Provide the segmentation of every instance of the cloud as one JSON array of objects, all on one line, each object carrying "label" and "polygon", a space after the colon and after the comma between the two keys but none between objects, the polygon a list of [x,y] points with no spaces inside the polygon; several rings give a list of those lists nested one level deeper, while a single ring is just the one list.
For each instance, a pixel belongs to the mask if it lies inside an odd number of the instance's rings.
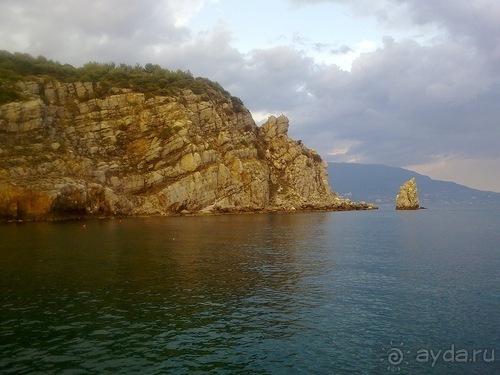
[{"label": "cloud", "polygon": [[176,61],[183,60],[187,66],[198,74],[219,82],[234,95],[240,97],[252,112],[274,114],[302,106],[309,95],[304,90],[311,70],[316,68],[315,61],[300,51],[288,46],[278,46],[262,49],[253,50],[246,54],[242,54],[231,46],[228,32],[222,28],[210,33],[203,41],[199,39],[192,44],[181,48],[174,57]]},{"label": "cloud", "polygon": [[[479,160],[488,165],[499,158],[499,151],[494,142],[500,138],[498,122],[500,111],[496,103],[500,102],[500,71],[498,67],[500,52],[500,3],[493,1],[447,1],[422,2],[417,0],[375,2],[331,0],[290,0],[294,4],[303,6],[329,2],[349,5],[352,11],[360,15],[375,14],[381,24],[397,27],[405,25],[422,26],[434,25],[439,32],[424,45],[412,39],[396,40],[387,36],[379,49],[361,54],[354,62],[350,74],[343,74],[334,67],[321,68],[308,83],[308,89],[317,99],[316,107],[322,109],[309,126],[322,135],[313,138],[324,156],[336,148],[346,151],[335,155],[336,160],[357,160],[395,165],[431,165],[444,161],[441,165],[457,165],[449,160]],[[453,168],[454,173],[464,172],[463,168]],[[445,168],[429,169],[441,173]]]},{"label": "cloud", "polygon": [[[217,26],[211,30],[191,36],[189,40],[179,43],[165,43],[157,46],[156,53],[153,57],[154,62],[166,67],[185,70],[191,70],[195,75],[204,76],[216,81],[225,76],[235,77],[235,71],[242,70],[242,55],[238,50],[231,46],[232,38],[232,34],[227,30],[222,27]],[[150,54],[143,56],[143,59],[151,58]]]},{"label": "cloud", "polygon": [[339,4],[349,7],[353,15],[369,17],[375,17],[381,25],[393,28],[422,26],[431,24],[436,26],[449,37],[463,42],[468,41],[475,46],[498,53],[500,47],[498,37],[500,29],[500,3],[495,0],[442,0],[432,1],[410,0],[383,0],[379,1],[363,0],[287,0],[291,4],[297,6],[312,6],[318,4]]},{"label": "cloud", "polygon": [[4,0],[0,6],[0,33],[5,45],[11,45],[12,49],[26,51],[32,54],[43,54],[57,57],[73,64],[80,64],[89,60],[130,62],[139,60],[133,56],[140,56],[152,46],[168,43],[182,43],[190,37],[189,30],[178,25],[186,14],[183,7],[179,7],[180,1],[167,1],[145,0],[140,2],[133,0],[97,0],[84,2],[73,0],[60,2],[52,1],[51,6],[35,0],[28,0],[21,2],[13,0]]},{"label": "cloud", "polygon": [[338,48],[330,50],[332,54],[338,54],[342,55],[343,54],[347,54],[355,51],[350,47],[345,45],[343,45]]},{"label": "cloud", "polygon": [[[497,118],[499,114],[495,101],[500,99],[499,86],[482,72],[482,60],[478,60],[460,45],[448,44],[430,46],[422,46],[412,41],[397,42],[387,38],[383,47],[372,53],[365,53],[356,60],[350,73],[343,73],[331,67],[316,72],[316,78],[309,82],[308,88],[318,100],[317,107],[323,108],[322,116],[316,119],[318,128],[328,128],[331,132],[331,145],[327,147],[326,140],[316,140],[322,144],[322,149],[335,148],[336,142],[359,140],[358,145],[351,148],[352,155],[346,153],[345,158],[361,155],[362,160],[392,165],[396,164],[405,165],[430,161],[430,155],[442,152],[473,156],[479,154],[498,155],[498,151],[489,139],[500,136]],[[479,118],[481,123],[474,124]]]}]

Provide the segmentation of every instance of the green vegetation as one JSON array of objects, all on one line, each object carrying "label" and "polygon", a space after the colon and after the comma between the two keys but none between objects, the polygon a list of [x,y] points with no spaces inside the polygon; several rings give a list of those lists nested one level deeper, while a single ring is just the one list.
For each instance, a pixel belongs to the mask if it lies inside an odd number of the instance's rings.
[{"label": "green vegetation", "polygon": [[165,127],[162,127],[158,134],[159,138],[165,140],[170,138],[175,132],[172,128],[168,126],[163,126]]},{"label": "green vegetation", "polygon": [[1,87],[0,85],[0,104],[6,103],[14,101],[21,100],[22,99],[22,95],[11,85],[3,85],[3,83]]},{"label": "green vegetation", "polygon": [[168,126],[162,126],[158,134],[159,138],[164,139],[164,140],[168,139],[181,130],[182,130],[182,127],[177,125],[172,127]]},{"label": "green vegetation", "polygon": [[205,98],[214,98],[219,91],[226,98],[227,102],[231,101],[235,112],[241,112],[245,111],[242,101],[238,98],[230,95],[219,83],[213,82],[206,78],[194,77],[190,71],[171,71],[156,64],[149,63],[144,66],[137,64],[133,66],[124,64],[89,62],[79,68],[53,61],[41,56],[36,57],[23,53],[12,53],[0,50],[0,104],[22,99],[22,95],[15,85],[16,81],[41,79],[47,81],[53,79],[63,82],[73,82],[77,81],[99,83],[99,95],[105,96],[112,87],[131,89],[136,92],[142,92],[148,96],[159,95],[174,95],[180,90],[189,89],[194,93]]}]

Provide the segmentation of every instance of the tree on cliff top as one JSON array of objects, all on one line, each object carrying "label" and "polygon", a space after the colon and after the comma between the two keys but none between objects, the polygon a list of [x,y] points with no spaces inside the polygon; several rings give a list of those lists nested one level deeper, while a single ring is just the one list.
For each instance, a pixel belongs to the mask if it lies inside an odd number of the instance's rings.
[{"label": "tree on cliff top", "polygon": [[73,82],[78,81],[99,83],[104,87],[130,88],[134,91],[152,95],[172,95],[183,89],[189,89],[196,94],[206,94],[210,97],[213,92],[218,92],[225,96],[232,101],[236,112],[243,111],[244,107],[240,99],[230,95],[219,83],[213,82],[206,78],[194,77],[190,71],[171,71],[156,64],[147,63],[144,67],[139,64],[133,66],[124,64],[89,62],[78,68],[68,64],[62,64],[56,61],[50,60],[42,56],[34,57],[25,53],[11,53],[7,51],[0,51],[0,104],[22,99],[14,83],[23,80],[52,79],[64,82]]}]

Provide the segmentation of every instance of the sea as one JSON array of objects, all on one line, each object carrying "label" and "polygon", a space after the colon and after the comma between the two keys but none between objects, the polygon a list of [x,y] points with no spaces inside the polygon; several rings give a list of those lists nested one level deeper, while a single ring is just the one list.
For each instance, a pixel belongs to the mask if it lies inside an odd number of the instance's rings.
[{"label": "sea", "polygon": [[0,226],[0,374],[500,374],[500,207],[447,205],[415,211],[397,211],[386,205],[375,211],[280,213],[187,217],[161,217],[45,222],[7,223]]}]

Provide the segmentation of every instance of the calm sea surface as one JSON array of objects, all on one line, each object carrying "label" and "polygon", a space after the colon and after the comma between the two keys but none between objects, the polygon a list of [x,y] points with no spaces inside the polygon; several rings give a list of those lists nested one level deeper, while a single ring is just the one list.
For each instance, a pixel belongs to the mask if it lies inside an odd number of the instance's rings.
[{"label": "calm sea surface", "polygon": [[379,211],[159,218],[11,224],[0,225],[0,373],[81,374],[93,373],[252,374],[364,374],[405,373],[428,374],[500,374],[500,207],[439,207],[403,213],[384,206]]}]

